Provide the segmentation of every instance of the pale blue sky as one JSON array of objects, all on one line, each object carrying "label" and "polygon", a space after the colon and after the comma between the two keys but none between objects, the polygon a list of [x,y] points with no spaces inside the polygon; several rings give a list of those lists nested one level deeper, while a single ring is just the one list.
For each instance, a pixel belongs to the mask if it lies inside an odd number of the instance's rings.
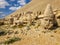
[{"label": "pale blue sky", "polygon": [[28,3],[29,2],[31,1],[29,0],[0,0],[0,18],[5,17],[5,16],[10,14],[17,10]]}]

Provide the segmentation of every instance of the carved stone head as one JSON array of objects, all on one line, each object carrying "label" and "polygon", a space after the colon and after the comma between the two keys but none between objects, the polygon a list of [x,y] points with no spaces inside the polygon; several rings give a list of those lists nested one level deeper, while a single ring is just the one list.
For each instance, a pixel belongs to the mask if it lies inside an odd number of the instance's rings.
[{"label": "carved stone head", "polygon": [[60,25],[60,14],[59,14],[57,15],[56,16],[56,20],[59,27]]},{"label": "carved stone head", "polygon": [[49,18],[45,17],[42,19],[41,20],[41,24],[44,28],[49,29],[53,27],[54,23],[53,18]]},{"label": "carved stone head", "polygon": [[41,24],[45,29],[49,29],[53,27],[54,23],[54,18],[55,16],[54,15],[51,7],[50,4],[48,4],[46,9],[45,10],[43,19],[41,19]]}]

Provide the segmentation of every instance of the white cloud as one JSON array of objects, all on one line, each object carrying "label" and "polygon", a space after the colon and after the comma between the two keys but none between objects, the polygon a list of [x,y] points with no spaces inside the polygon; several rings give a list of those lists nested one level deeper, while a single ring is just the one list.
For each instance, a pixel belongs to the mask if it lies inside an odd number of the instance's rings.
[{"label": "white cloud", "polygon": [[1,14],[2,17],[7,16],[5,14]]},{"label": "white cloud", "polygon": [[8,9],[13,10],[17,10],[17,7],[11,7]]},{"label": "white cloud", "polygon": [[22,7],[20,6],[18,7],[10,7],[9,9],[13,11],[17,10]]},{"label": "white cloud", "polygon": [[0,18],[2,18],[6,16],[7,15],[2,12],[0,12]]},{"label": "white cloud", "polygon": [[18,4],[14,4],[14,6],[20,6]]},{"label": "white cloud", "polygon": [[22,7],[20,6],[18,7],[16,8],[19,9]]},{"label": "white cloud", "polygon": [[25,5],[26,4],[25,0],[18,0],[18,3],[21,5]]},{"label": "white cloud", "polygon": [[[13,11],[17,10],[22,7],[17,4],[14,4],[15,5],[9,8],[9,9]],[[18,3],[23,6],[24,5],[26,4],[25,0],[17,0],[17,3]],[[18,6],[20,7],[15,7]]]},{"label": "white cloud", "polygon": [[0,8],[6,8],[4,7],[9,5],[7,1],[3,0],[0,0]]},{"label": "white cloud", "polygon": [[0,12],[1,15],[3,12]]}]

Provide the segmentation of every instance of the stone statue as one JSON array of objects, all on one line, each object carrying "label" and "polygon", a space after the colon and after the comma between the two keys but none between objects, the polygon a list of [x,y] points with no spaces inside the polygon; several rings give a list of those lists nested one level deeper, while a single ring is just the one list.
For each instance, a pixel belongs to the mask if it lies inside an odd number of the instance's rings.
[{"label": "stone statue", "polygon": [[59,27],[60,27],[60,13],[56,14],[56,20]]},{"label": "stone statue", "polygon": [[51,29],[53,27],[54,23],[54,19],[55,17],[53,13],[52,8],[50,4],[48,4],[43,15],[43,19],[41,19],[41,23],[42,27],[44,27],[46,29]]}]

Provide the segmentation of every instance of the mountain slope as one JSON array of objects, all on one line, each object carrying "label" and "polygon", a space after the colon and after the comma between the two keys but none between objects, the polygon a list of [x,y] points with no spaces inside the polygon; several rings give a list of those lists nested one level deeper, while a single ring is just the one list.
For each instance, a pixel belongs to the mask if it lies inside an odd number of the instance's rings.
[{"label": "mountain slope", "polygon": [[32,11],[36,12],[37,11],[41,11],[43,13],[44,10],[47,4],[51,4],[53,8],[54,9],[58,8],[59,10],[60,8],[59,4],[60,6],[60,0],[31,0],[31,2],[27,4],[13,13],[9,15],[15,15],[21,13],[21,12]]},{"label": "mountain slope", "polygon": [[[3,45],[10,43],[8,44],[11,45],[60,45],[60,35],[59,37],[60,33],[60,27],[56,26],[58,25],[53,26],[54,28],[52,30],[43,28],[41,25],[41,20],[40,19],[42,18],[37,18],[35,15],[35,14],[37,11],[41,11],[43,13],[47,4],[51,4],[53,8],[54,9],[58,8],[58,11],[55,12],[58,12],[54,17],[57,15],[60,15],[60,5],[59,7],[60,3],[60,0],[32,0],[31,2],[24,6],[20,9],[19,9],[13,13],[8,16],[4,17],[8,20],[3,19],[5,20],[1,19],[3,20],[0,20],[1,22],[0,23],[4,22],[2,23],[4,24],[0,25],[0,45],[4,44]],[[23,13],[20,18],[20,13],[27,12],[28,12],[31,11],[29,14],[27,13],[28,14],[23,16]],[[31,12],[34,12],[33,15],[30,15]],[[39,15],[41,14],[36,14]],[[52,20],[47,20],[50,21]],[[26,23],[24,22],[27,21]],[[45,24],[44,21],[43,23]],[[55,20],[54,22],[56,22]],[[2,34],[3,32],[3,36]],[[21,40],[18,40],[19,39]]]}]

